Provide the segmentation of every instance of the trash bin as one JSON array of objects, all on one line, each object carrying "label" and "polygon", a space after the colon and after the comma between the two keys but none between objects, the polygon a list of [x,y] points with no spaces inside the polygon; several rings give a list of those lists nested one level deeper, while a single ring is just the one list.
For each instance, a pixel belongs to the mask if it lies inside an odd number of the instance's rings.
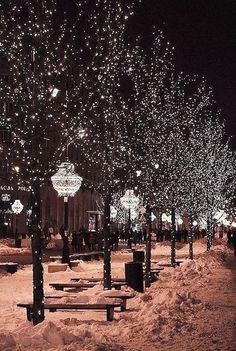
[{"label": "trash bin", "polygon": [[15,239],[15,247],[17,248],[21,248],[21,239]]},{"label": "trash bin", "polygon": [[128,286],[139,292],[144,292],[143,272],[143,264],[140,262],[129,262],[125,264],[125,278]]},{"label": "trash bin", "polygon": [[133,262],[144,262],[145,260],[145,256],[144,251],[134,251],[133,254]]}]

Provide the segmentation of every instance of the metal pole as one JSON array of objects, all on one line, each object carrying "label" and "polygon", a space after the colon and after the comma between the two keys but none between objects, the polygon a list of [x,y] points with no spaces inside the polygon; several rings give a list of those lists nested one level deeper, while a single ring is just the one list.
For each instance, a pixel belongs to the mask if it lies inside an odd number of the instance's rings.
[{"label": "metal pole", "polygon": [[175,218],[175,209],[176,208],[172,207],[171,212],[171,266],[174,267],[175,267],[176,261],[176,235]]},{"label": "metal pole", "polygon": [[145,275],[145,287],[150,287],[151,279],[151,208],[147,205],[146,209],[147,221],[146,219],[147,227],[146,248],[146,259],[145,264],[146,262]]}]

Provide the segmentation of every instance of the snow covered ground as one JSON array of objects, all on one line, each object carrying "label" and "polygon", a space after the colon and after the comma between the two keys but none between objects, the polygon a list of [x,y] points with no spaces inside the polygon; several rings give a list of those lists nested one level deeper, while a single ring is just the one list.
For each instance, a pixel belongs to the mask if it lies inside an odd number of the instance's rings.
[{"label": "snow covered ground", "polygon": [[[46,310],[46,317],[44,322],[34,327],[26,319],[26,310],[16,307],[17,303],[31,301],[32,297],[32,266],[21,266],[17,273],[10,275],[1,270],[0,275],[0,351],[37,351],[41,350],[58,351],[161,351],[209,351],[236,351],[236,260],[233,256],[233,252],[228,249],[224,240],[216,239],[214,249],[209,253],[205,253],[206,243],[202,238],[195,245],[196,259],[190,262],[187,258],[179,268],[167,268],[161,272],[158,281],[154,283],[143,294],[137,293],[135,297],[128,301],[128,310],[124,312],[115,312],[115,320],[111,322],[106,322],[105,312],[87,311],[76,311],[50,313]],[[66,272],[48,273],[48,263],[44,263],[44,286],[46,295],[61,294],[65,295],[65,292],[56,292],[48,286],[50,282],[69,281],[72,276],[91,277],[102,276],[102,261],[81,262],[75,272],[68,269]],[[75,294],[68,293],[61,301],[80,302],[104,302],[104,292],[100,286],[96,286],[88,291]],[[124,276],[124,262],[131,261],[131,254],[124,250],[123,252],[114,252],[112,258],[112,275],[118,277]],[[171,249],[167,243],[158,243],[152,251],[154,258],[167,263]],[[10,247],[5,243],[0,243],[0,254],[6,253],[14,258],[15,253],[24,255],[28,253],[27,249],[15,249]],[[188,245],[179,244],[177,251],[177,256],[182,258],[188,255]]]}]

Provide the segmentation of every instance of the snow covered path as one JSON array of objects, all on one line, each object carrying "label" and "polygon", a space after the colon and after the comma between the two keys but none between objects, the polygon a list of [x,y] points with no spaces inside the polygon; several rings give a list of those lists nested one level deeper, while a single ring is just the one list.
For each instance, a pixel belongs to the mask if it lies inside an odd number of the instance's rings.
[{"label": "snow covered path", "polygon": [[[128,311],[123,313],[115,312],[115,320],[110,323],[105,322],[104,312],[88,312],[82,313],[66,312],[46,313],[46,317],[44,322],[34,327],[26,319],[25,311],[16,307],[16,303],[31,299],[32,279],[32,273],[30,265],[25,267],[13,275],[0,275],[0,351],[138,351],[236,351],[236,261],[231,250],[226,247],[225,242],[218,243],[210,253],[202,253],[202,242],[195,244],[195,249],[198,254],[197,259],[193,261],[186,260],[181,266],[175,269],[167,268],[160,274],[160,278],[143,294],[139,294],[128,302]],[[47,274],[47,264],[45,264],[45,289],[47,293],[53,293],[52,289],[48,287],[48,283],[54,281],[67,281],[74,275],[91,276],[101,276],[102,268],[102,262],[81,263],[80,272],[69,271],[60,273]],[[101,300],[103,292],[101,287],[97,286],[89,291],[78,294],[76,300],[81,302]],[[115,253],[113,266],[116,276],[122,276],[124,260],[128,260],[127,253],[119,254]]]}]

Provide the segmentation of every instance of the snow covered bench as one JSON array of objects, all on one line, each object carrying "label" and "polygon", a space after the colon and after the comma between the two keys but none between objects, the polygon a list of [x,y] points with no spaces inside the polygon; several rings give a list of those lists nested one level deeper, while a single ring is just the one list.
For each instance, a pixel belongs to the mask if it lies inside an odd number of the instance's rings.
[{"label": "snow covered bench", "polygon": [[[103,278],[101,277],[102,278],[97,277],[85,278],[76,277],[78,278],[71,278],[71,281],[77,281],[84,280],[90,282],[103,282]],[[118,282],[125,283],[126,281],[126,279],[124,278],[111,278],[112,282]]]},{"label": "snow covered bench", "polygon": [[[132,298],[135,297],[135,294],[129,293],[118,293],[120,292],[114,293],[112,290],[112,293],[107,292],[106,294],[102,295],[102,297],[107,298],[114,299],[119,299],[122,301],[120,305],[121,309],[119,310],[122,312],[126,310],[127,308],[127,300]],[[68,295],[45,295],[45,299],[58,299],[65,298],[69,296],[70,297],[76,298],[78,296],[69,294],[71,295],[66,294]]]},{"label": "snow covered bench", "polygon": [[183,263],[183,261],[175,261],[174,266],[171,265],[171,263],[167,263],[159,264],[160,267],[173,267],[180,266],[181,263]]},{"label": "snow covered bench", "polygon": [[[100,257],[103,257],[104,253],[101,251],[94,251],[90,252],[86,252],[88,253],[82,252],[84,253],[78,253],[72,254],[70,255],[70,259],[71,261],[76,260],[82,260],[89,261],[93,259],[98,260],[99,260]],[[54,262],[56,261],[60,261],[62,260],[62,256],[50,256],[50,261]]]},{"label": "snow covered bench", "polygon": [[[98,284],[95,282],[82,283],[76,282],[70,282],[68,283],[50,283],[49,285],[57,290],[63,290],[66,288],[76,288],[84,290],[84,289],[88,289],[93,287]],[[123,286],[126,285],[126,282],[112,282],[112,287],[113,287],[118,290],[120,290],[122,285]]]},{"label": "snow covered bench", "polygon": [[7,271],[9,273],[13,274],[17,272],[18,264],[19,263],[7,262],[3,262],[5,263],[0,263],[0,269]]},{"label": "snow covered bench", "polygon": [[[91,304],[71,303],[48,303],[44,304],[44,309],[48,309],[50,313],[51,312],[55,312],[58,310],[105,310],[106,312],[106,317],[107,321],[112,321],[114,317],[114,308],[117,307],[121,307],[121,303],[115,303],[95,304]],[[32,320],[33,312],[33,304],[27,303],[29,304],[20,303],[16,306],[26,308],[27,316],[27,320],[30,321]]]},{"label": "snow covered bench", "polygon": [[102,295],[106,298],[113,298],[120,299],[122,300],[121,307],[121,312],[125,311],[127,308],[127,300],[135,297],[135,294],[124,294],[120,293],[114,294],[112,291],[112,294],[106,293],[108,294]]},{"label": "snow covered bench", "polygon": [[82,253],[75,253],[70,255],[70,259],[73,260],[82,260],[89,261],[93,259],[98,260],[99,260],[100,257],[103,257],[104,253],[101,251],[90,251],[92,252]]}]

